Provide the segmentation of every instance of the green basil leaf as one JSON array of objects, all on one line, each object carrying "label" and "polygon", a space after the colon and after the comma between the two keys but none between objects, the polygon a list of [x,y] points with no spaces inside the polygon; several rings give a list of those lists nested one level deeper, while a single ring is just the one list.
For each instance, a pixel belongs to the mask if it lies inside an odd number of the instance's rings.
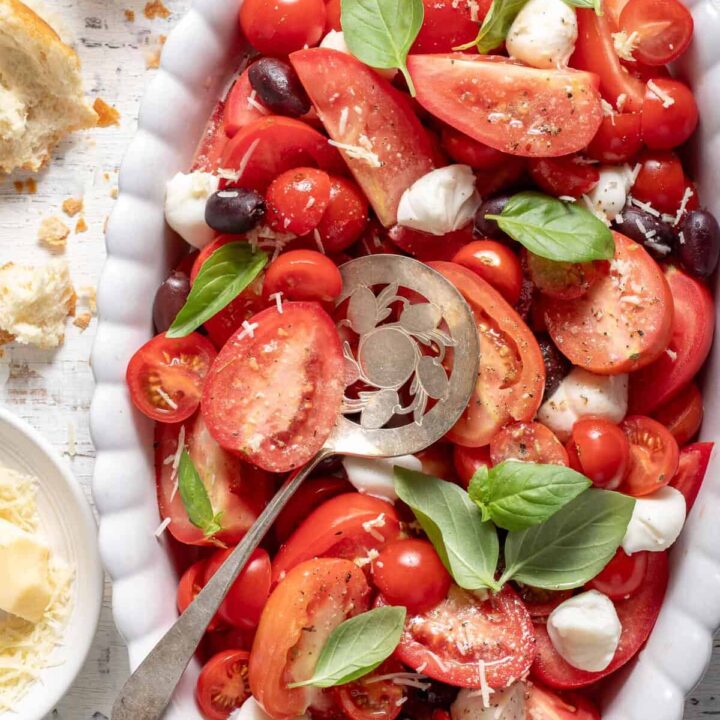
[{"label": "green basil leaf", "polygon": [[371,672],[393,653],[399,643],[404,627],[406,612],[404,607],[383,606],[366,612],[344,621],[333,630],[321,651],[312,677],[306,681],[293,683],[287,686],[291,688],[310,685],[322,688],[326,688],[351,682]]},{"label": "green basil leaf", "polygon": [[412,96],[416,94],[406,63],[407,55],[421,28],[424,16],[424,5],[422,0],[341,0],[341,24],[345,40],[351,53],[362,62],[372,67],[382,69],[396,68],[403,72]]},{"label": "green basil leaf", "polygon": [[203,264],[192,286],[189,296],[167,332],[167,337],[174,338],[184,337],[192,332],[235,299],[258,275],[267,264],[268,256],[261,250],[252,248],[247,242],[231,242],[216,249]]},{"label": "green basil leaf", "polygon": [[395,466],[395,490],[399,497],[410,506],[442,561],[458,585],[469,590],[484,588],[500,589],[494,578],[499,552],[499,544],[496,530],[492,523],[484,521],[480,510],[460,487],[453,483]]},{"label": "green basil leaf", "polygon": [[487,466],[481,466],[475,472],[471,478],[468,487],[468,494],[471,500],[477,504],[481,511],[483,522],[491,519],[490,513],[486,503],[486,495],[489,478],[489,472]]},{"label": "green basil leaf", "polygon": [[564,0],[569,6],[584,9],[593,9],[597,15],[603,15],[602,4],[602,0]]},{"label": "green basil leaf", "polygon": [[602,259],[611,259],[614,255],[614,241],[610,229],[598,218],[577,203],[567,203],[541,193],[530,191],[517,194],[510,198],[500,215],[486,215],[487,219],[495,220],[501,229],[533,253],[547,259],[562,262],[584,262]]},{"label": "green basil leaf", "polygon": [[519,531],[544,522],[571,501],[590,487],[591,483],[585,476],[565,466],[550,464],[529,463],[509,460],[501,463],[491,469],[480,493],[482,505],[496,525],[511,531]]},{"label": "green basil leaf", "polygon": [[178,490],[189,519],[191,523],[200,529],[208,538],[219,532],[222,528],[220,524],[221,513],[214,514],[210,499],[204,484],[187,450],[183,449],[178,468]]},{"label": "green basil leaf", "polygon": [[543,523],[522,531],[508,533],[504,550],[506,569],[501,579],[501,583],[511,579],[536,587],[557,590],[578,588],[597,575],[611,559],[622,542],[635,505],[635,499],[619,493],[591,488],[584,492]]},{"label": "green basil leaf", "polygon": [[466,50],[476,46],[479,53],[487,53],[499,47],[504,41],[513,22],[528,0],[493,0],[489,10],[483,21],[476,39],[471,42],[452,49],[457,50]]}]

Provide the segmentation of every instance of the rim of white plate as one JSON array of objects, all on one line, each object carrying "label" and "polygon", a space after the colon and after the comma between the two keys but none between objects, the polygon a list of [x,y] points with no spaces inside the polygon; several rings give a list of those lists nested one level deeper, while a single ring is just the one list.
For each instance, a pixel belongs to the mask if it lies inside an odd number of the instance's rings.
[{"label": "rim of white plate", "polygon": [[[177,171],[186,170],[201,132],[238,55],[236,41],[236,5],[225,0],[197,0],[167,39],[158,73],[149,86],[141,105],[137,134],[129,146],[120,170],[118,200],[108,223],[106,240],[108,255],[98,289],[99,325],[92,355],[96,386],[91,409],[91,430],[97,453],[92,490],[100,517],[99,545],[102,559],[113,580],[113,608],[116,625],[127,642],[131,668],[135,668],[176,618],[175,600],[176,574],[163,541],[153,537],[160,521],[155,496],[151,424],[134,410],[125,387],[125,368],[133,352],[152,336],[151,306],[154,293],[178,252],[178,241],[163,223],[164,182]],[[713,631],[720,625],[720,523],[714,522],[707,508],[720,502],[720,463],[715,455],[699,500],[673,553],[671,581],[666,601],[649,642],[637,660],[605,694],[603,720],[682,720],[685,696],[700,679],[711,655]],[[720,5],[717,0],[689,0],[696,23],[696,39],[682,67],[693,83],[703,121],[698,136],[698,181],[709,207],[720,216],[720,104],[715,103],[720,90]],[[720,436],[720,353],[715,350],[707,374],[704,438]],[[193,663],[177,692],[166,717],[185,720],[199,716],[191,696],[198,667]]]}]

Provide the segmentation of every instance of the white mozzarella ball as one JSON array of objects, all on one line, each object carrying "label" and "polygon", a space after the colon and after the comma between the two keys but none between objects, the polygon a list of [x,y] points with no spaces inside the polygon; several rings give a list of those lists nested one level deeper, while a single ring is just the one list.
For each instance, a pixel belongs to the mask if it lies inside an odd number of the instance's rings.
[{"label": "white mozzarella ball", "polygon": [[209,173],[196,171],[188,174],[178,173],[166,183],[165,216],[168,225],[175,231],[187,242],[195,248],[201,249],[212,241],[216,233],[205,221],[205,208],[208,197],[218,190],[219,184],[219,178]]},{"label": "white mozzarella ball", "polygon": [[584,201],[590,210],[596,214],[610,221],[614,221],[617,215],[621,213],[626,204],[627,197],[633,184],[633,172],[628,166],[602,166],[599,170],[599,180],[595,187],[585,196]]},{"label": "white mozzarella ball", "polygon": [[526,688],[524,682],[517,682],[509,688],[492,691],[489,697],[489,702],[485,705],[482,690],[465,688],[461,689],[451,707],[450,712],[452,720],[526,720]]},{"label": "white mozzarella ball", "polygon": [[648,495],[636,499],[634,510],[621,546],[628,555],[642,551],[662,551],[667,549],[675,542],[683,527],[686,516],[686,502],[682,493],[673,487],[665,486]]},{"label": "white mozzarella ball", "polygon": [[394,472],[392,468],[396,465],[413,471],[422,472],[422,462],[412,454],[393,458],[369,458],[345,456],[342,461],[350,483],[360,492],[392,502],[397,500],[394,485]]},{"label": "white mozzarella ball", "polygon": [[[344,33],[341,31],[330,30],[323,38],[319,47],[336,50],[348,54],[352,54],[345,40]],[[393,68],[386,69],[372,68],[375,72],[389,80],[393,79],[397,73],[397,69]]]}]

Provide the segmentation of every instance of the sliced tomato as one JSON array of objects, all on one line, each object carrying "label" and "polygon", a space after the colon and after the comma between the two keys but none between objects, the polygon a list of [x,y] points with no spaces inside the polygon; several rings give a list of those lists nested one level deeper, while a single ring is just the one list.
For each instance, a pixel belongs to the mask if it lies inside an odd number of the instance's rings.
[{"label": "sliced tomato", "polygon": [[[199,412],[195,417],[183,425],[157,424],[155,430],[155,458],[158,504],[163,519],[170,519],[168,530],[177,541],[191,545],[212,545],[215,541],[234,545],[241,539],[260,513],[271,496],[275,486],[267,474],[243,463],[240,459],[222,449],[211,436],[202,416]],[[184,426],[185,446],[207,490],[214,513],[221,513],[221,531],[211,538],[205,537],[202,531],[191,523],[177,487],[177,475],[175,459],[178,455],[179,434]]]},{"label": "sliced tomato", "polygon": [[288,688],[288,684],[309,679],[312,675],[320,652],[333,629],[347,618],[365,610],[368,602],[369,590],[364,574],[352,561],[342,559],[322,558],[307,561],[295,567],[273,591],[263,611],[250,655],[249,678],[252,693],[268,714],[277,720],[289,720],[303,714],[310,704],[316,691],[308,687]]},{"label": "sliced tomato", "polygon": [[612,661],[605,670],[598,672],[588,672],[575,668],[565,661],[556,651],[549,637],[545,623],[540,622],[535,625],[537,656],[531,670],[531,676],[538,681],[550,687],[560,689],[573,689],[587,686],[610,674],[630,661],[638,652],[644,644],[651,632],[661,608],[668,581],[668,559],[666,551],[649,553],[646,579],[635,594],[628,599],[614,602],[622,630],[618,647]]},{"label": "sliced tomato", "polygon": [[679,446],[683,446],[697,434],[701,426],[704,412],[702,394],[695,383],[691,383],[683,389],[672,399],[655,410],[652,417],[666,427],[676,440]]},{"label": "sliced tomato", "polygon": [[219,162],[228,139],[224,131],[223,122],[225,107],[224,101],[219,101],[209,119],[194,155],[191,165],[191,171],[199,170],[208,172],[212,172],[219,167]]},{"label": "sliced tomato", "polygon": [[533,720],[601,720],[600,713],[591,701],[578,693],[564,693],[562,697],[548,689],[534,682],[529,688],[526,704],[527,717]]},{"label": "sliced tomato", "polygon": [[672,296],[674,311],[671,337],[666,352],[662,354],[651,364],[630,376],[629,409],[633,414],[649,414],[674,397],[695,377],[708,356],[714,335],[715,315],[713,299],[706,285],[700,282],[678,268],[671,266],[666,270],[665,275]]},{"label": "sliced tomato", "polygon": [[196,700],[205,720],[226,720],[235,709],[239,708],[251,694],[248,682],[248,662],[249,654],[242,650],[229,650],[220,652],[211,658],[202,669],[198,678],[196,689]]},{"label": "sliced tomato", "polygon": [[490,455],[492,464],[496,465],[506,460],[547,464],[568,465],[568,454],[560,441],[549,428],[538,422],[515,422],[505,426],[490,440]]},{"label": "sliced tomato", "polygon": [[226,136],[231,139],[244,127],[254,121],[271,114],[271,111],[263,106],[256,97],[248,77],[249,68],[242,72],[233,85],[227,97],[223,123]]},{"label": "sliced tomato", "polygon": [[[534,659],[534,638],[531,618],[523,603],[513,589],[507,585],[498,593],[492,594],[485,600],[481,600],[477,595],[453,585],[446,599],[425,613],[408,615],[400,642],[394,656],[412,668],[424,667],[423,674],[446,683],[460,687],[479,687],[482,670],[480,664],[483,660],[487,683],[492,688],[501,688],[526,673]],[[384,604],[381,597],[378,604]]]},{"label": "sliced tomato", "polygon": [[278,552],[273,563],[273,581],[278,582],[295,566],[313,557],[339,557],[353,560],[367,555],[369,550],[382,548],[388,542],[397,538],[400,532],[400,521],[392,504],[374,497],[357,493],[347,493],[330,499],[309,514]]},{"label": "sliced tomato", "polygon": [[481,0],[477,3],[470,0],[423,0],[424,16],[420,31],[411,49],[411,53],[436,53],[449,52],[456,47],[473,41],[477,35],[479,22],[483,20],[491,4],[490,0]]},{"label": "sliced tomato", "polygon": [[342,174],[346,171],[342,159],[335,148],[328,144],[327,138],[302,121],[286,117],[272,115],[254,121],[237,132],[226,146],[219,163],[219,167],[241,172],[235,185],[264,192],[275,177],[288,170],[306,166],[317,167],[330,173]]},{"label": "sliced tomato", "polygon": [[660,268],[641,245],[614,231],[615,255],[608,274],[603,277],[582,297],[570,302],[547,298],[544,303],[544,315],[549,334],[562,353],[576,365],[600,374],[614,374],[632,371],[648,365],[658,358],[666,349],[671,337],[673,317],[673,302],[668,284]]},{"label": "sliced tomato", "polygon": [[384,677],[404,671],[403,666],[397,661],[391,659],[382,664],[378,669],[354,682],[339,686],[334,689],[334,696],[338,705],[349,720],[393,720],[400,714],[405,696],[405,688],[392,681],[392,677]]},{"label": "sliced tomato", "polygon": [[438,260],[449,261],[464,247],[474,239],[472,228],[468,227],[439,236],[395,224],[388,232],[387,236],[392,243],[405,252],[426,263]]},{"label": "sliced tomato", "polygon": [[344,389],[344,366],[340,341],[333,321],[316,303],[289,302],[282,304],[282,313],[272,306],[251,319],[255,326],[253,336],[237,332],[223,347],[207,377],[203,391],[202,412],[212,434],[223,447],[246,457],[261,468],[274,472],[285,472],[305,463],[322,447],[337,419]]},{"label": "sliced tomato", "polygon": [[581,150],[592,140],[600,125],[603,115],[596,78],[592,74],[570,70],[548,70],[533,68],[496,56],[465,55],[456,54],[412,55],[408,57],[408,67],[414,82],[419,103],[435,116],[469,136],[498,150],[514,155],[534,157],[551,157],[569,154]]},{"label": "sliced tomato", "polygon": [[612,600],[624,600],[639,590],[646,577],[649,553],[644,551],[627,555],[623,549],[619,548],[613,558],[598,575],[586,584],[586,588],[596,590],[606,595]]},{"label": "sliced tomato", "polygon": [[382,224],[387,227],[395,224],[400,195],[414,182],[433,168],[433,150],[430,138],[413,111],[407,98],[371,69],[349,54],[325,48],[316,48],[293,53],[290,59],[332,140],[340,144],[342,154]]},{"label": "sliced tomato", "polygon": [[517,313],[492,286],[470,270],[454,263],[436,262],[430,265],[440,272],[458,288],[470,306],[476,320],[482,349],[478,379],[473,397],[466,410],[447,436],[453,443],[469,447],[479,447],[488,444],[493,436],[508,422],[533,420],[542,400],[545,381],[545,368],[540,348],[533,334]]},{"label": "sliced tomato", "polygon": [[680,452],[678,470],[669,485],[682,492],[686,500],[687,511],[688,513],[694,504],[704,479],[714,445],[712,442],[702,442],[685,446]]}]

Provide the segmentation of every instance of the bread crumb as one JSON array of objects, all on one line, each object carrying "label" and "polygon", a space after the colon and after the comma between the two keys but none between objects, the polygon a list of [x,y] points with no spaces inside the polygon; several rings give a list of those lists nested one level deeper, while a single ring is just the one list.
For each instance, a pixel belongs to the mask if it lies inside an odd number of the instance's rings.
[{"label": "bread crumb", "polygon": [[24,189],[24,182],[20,180],[17,180],[13,182],[14,187],[17,193],[22,193]]},{"label": "bread crumb", "polygon": [[119,124],[120,113],[113,107],[100,98],[96,98],[93,104],[93,108],[98,116],[97,126],[103,128]]},{"label": "bread crumb", "polygon": [[161,59],[162,49],[166,40],[166,35],[160,35],[158,39],[158,46],[146,53],[146,69],[155,69],[159,68]]},{"label": "bread crumb", "polygon": [[144,10],[144,14],[146,18],[151,19],[159,18],[166,19],[170,16],[170,12],[161,0],[152,0],[146,3]]},{"label": "bread crumb", "polygon": [[84,218],[80,217],[77,222],[74,230],[76,234],[84,233],[88,230],[88,226]]},{"label": "bread crumb", "polygon": [[37,191],[37,181],[33,178],[29,178],[25,181],[17,180],[13,182],[14,187],[17,193],[27,192],[29,194],[35,194]]},{"label": "bread crumb", "polygon": [[38,240],[52,250],[61,252],[65,249],[70,230],[56,215],[42,219],[38,233]]},{"label": "bread crumb", "polygon": [[113,187],[110,192],[110,194],[111,198],[116,199],[118,196],[118,189],[117,187]]},{"label": "bread crumb", "polygon": [[90,313],[94,315],[97,311],[96,298],[96,288],[89,286],[79,289],[79,297],[87,306]]},{"label": "bread crumb", "polygon": [[62,209],[64,213],[70,217],[73,217],[80,212],[83,208],[83,202],[82,198],[76,198],[70,197],[63,201],[62,205]]},{"label": "bread crumb", "polygon": [[130,9],[125,9],[124,12],[124,16],[126,21],[130,22],[134,22],[135,20],[135,14],[134,10]]},{"label": "bread crumb", "polygon": [[91,313],[85,312],[77,315],[72,323],[82,331],[84,331],[89,325],[92,319]]}]

